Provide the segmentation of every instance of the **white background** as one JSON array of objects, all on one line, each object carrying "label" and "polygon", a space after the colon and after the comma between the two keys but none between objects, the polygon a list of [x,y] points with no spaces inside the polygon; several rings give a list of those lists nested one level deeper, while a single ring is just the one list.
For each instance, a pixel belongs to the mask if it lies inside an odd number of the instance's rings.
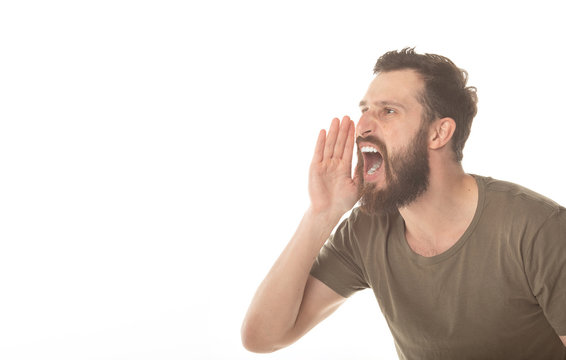
[{"label": "white background", "polygon": [[292,234],[308,204],[307,171],[318,130],[327,127],[332,117],[359,116],[357,105],[372,78],[372,69],[377,57],[386,51],[416,45],[417,51],[443,54],[470,73],[470,85],[478,87],[479,109],[465,152],[464,164],[466,171],[517,182],[566,205],[564,154],[564,85],[566,81],[563,16],[557,1],[492,1],[488,2],[376,1],[317,1],[2,1],[0,5],[0,359],[395,359],[393,341],[371,291],[356,294],[330,318],[293,346],[271,355],[248,354],[240,344],[239,327],[253,293]]}]

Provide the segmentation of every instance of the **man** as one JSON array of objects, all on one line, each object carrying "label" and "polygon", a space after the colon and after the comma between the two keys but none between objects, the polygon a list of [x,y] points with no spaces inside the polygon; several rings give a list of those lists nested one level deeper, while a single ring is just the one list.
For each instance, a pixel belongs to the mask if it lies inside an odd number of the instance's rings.
[{"label": "man", "polygon": [[[544,197],[517,185],[465,173],[461,165],[462,151],[477,109],[475,88],[467,87],[467,73],[442,56],[416,53],[412,48],[383,54],[374,67],[375,76],[360,104],[362,115],[356,127],[348,117],[333,120],[328,133],[320,131],[310,169],[309,188],[311,203],[294,235],[256,292],[242,326],[242,337],[245,348],[255,352],[271,352],[293,343],[339,307],[354,292],[367,288],[373,290],[394,337],[400,359],[566,359],[566,209]],[[360,206],[330,235],[342,216],[360,200]],[[358,163],[354,176],[350,173],[355,142],[358,149]]]}]

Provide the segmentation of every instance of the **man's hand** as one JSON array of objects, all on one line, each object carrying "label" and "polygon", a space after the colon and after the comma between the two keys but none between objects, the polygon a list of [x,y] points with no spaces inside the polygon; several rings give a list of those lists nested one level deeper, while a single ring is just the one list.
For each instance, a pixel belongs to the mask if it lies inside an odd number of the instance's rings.
[{"label": "man's hand", "polygon": [[357,202],[357,181],[351,178],[351,171],[355,131],[354,124],[348,117],[344,117],[341,126],[338,119],[333,120],[327,137],[324,130],[320,132],[310,170],[309,185],[311,205],[305,214],[296,232],[275,263],[256,292],[242,325],[242,342],[248,350],[256,352],[271,352],[289,345],[301,337],[331,313],[346,300],[323,283],[310,276],[309,272],[321,248],[340,219]]},{"label": "man's hand", "polygon": [[354,122],[346,115],[341,124],[338,118],[333,119],[327,137],[325,130],[321,130],[317,141],[309,175],[309,191],[311,202],[311,210],[315,213],[324,213],[331,217],[340,217],[352,208],[359,199],[358,188],[358,178],[352,175],[352,161],[355,138],[355,129]]}]

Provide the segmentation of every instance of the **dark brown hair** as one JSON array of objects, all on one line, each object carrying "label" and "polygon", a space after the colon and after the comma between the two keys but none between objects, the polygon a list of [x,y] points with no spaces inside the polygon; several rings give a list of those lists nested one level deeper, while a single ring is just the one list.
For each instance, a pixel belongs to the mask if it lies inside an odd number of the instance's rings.
[{"label": "dark brown hair", "polygon": [[451,60],[443,56],[432,54],[417,54],[413,48],[406,48],[400,51],[391,51],[386,53],[379,58],[374,68],[374,74],[396,70],[413,69],[422,76],[425,86],[424,92],[419,98],[425,110],[424,118],[430,122],[438,118],[451,117],[456,123],[456,128],[452,138],[452,144],[457,162],[463,159],[463,149],[470,132],[473,119],[477,112],[477,99],[476,88],[467,86],[468,75],[466,71],[457,67]]}]

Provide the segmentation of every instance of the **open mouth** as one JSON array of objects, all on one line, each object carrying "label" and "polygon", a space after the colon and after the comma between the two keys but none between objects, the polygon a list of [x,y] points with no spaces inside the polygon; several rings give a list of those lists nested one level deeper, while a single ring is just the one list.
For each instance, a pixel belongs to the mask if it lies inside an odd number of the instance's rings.
[{"label": "open mouth", "polygon": [[383,163],[383,158],[380,152],[374,147],[365,145],[360,150],[363,156],[364,162],[364,173],[368,175],[372,175],[376,173],[381,167]]}]

